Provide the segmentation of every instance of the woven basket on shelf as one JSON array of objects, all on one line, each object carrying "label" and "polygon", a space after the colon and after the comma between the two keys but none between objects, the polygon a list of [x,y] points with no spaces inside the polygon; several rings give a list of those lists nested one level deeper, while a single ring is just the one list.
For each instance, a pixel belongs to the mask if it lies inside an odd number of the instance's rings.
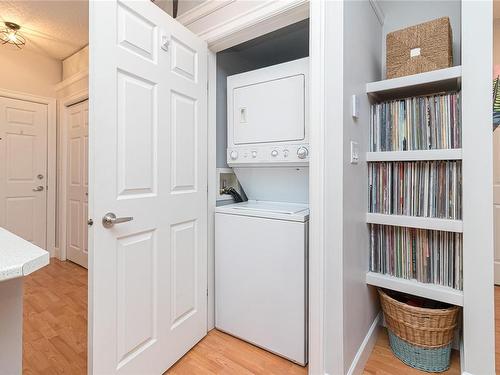
[{"label": "woven basket on shelf", "polygon": [[438,19],[434,20],[393,32],[387,34],[386,41],[386,75],[388,79],[451,67],[453,62],[452,45],[452,34],[449,17],[443,17]]},{"label": "woven basket on shelf", "polygon": [[451,345],[458,322],[458,318],[460,310],[456,305],[448,308],[437,309],[417,307],[398,301],[379,289],[379,294],[384,316],[389,332],[390,345],[395,355],[410,366],[429,372],[438,372],[446,370],[449,366],[451,349]]}]

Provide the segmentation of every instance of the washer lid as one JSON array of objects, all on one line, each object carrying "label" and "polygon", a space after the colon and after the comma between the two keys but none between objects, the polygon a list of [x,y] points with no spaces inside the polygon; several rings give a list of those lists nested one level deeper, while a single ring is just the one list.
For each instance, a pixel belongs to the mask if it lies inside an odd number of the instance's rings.
[{"label": "washer lid", "polygon": [[261,201],[249,200],[249,201],[222,206],[216,207],[215,212],[220,213],[267,218],[303,222],[308,220],[309,216],[309,208],[308,204],[304,204],[280,202]]}]

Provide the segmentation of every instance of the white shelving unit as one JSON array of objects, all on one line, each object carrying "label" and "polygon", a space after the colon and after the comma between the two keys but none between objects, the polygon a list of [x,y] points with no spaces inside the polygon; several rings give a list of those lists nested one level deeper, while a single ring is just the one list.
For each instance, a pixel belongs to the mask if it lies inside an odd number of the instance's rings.
[{"label": "white shelving unit", "polygon": [[400,151],[391,151],[369,152],[366,153],[366,161],[370,162],[385,161],[409,161],[442,160],[462,160],[462,149],[436,149],[434,150],[422,150]]},{"label": "white shelving unit", "polygon": [[[454,60],[459,66],[398,78],[372,82],[367,77],[362,85],[366,94],[363,101],[365,105],[396,99],[454,91],[460,91],[461,149],[381,152],[368,152],[365,148],[363,155],[367,162],[461,160],[462,206],[462,220],[453,220],[374,214],[367,213],[358,205],[350,205],[357,215],[365,216],[367,223],[445,231],[462,234],[463,290],[394,277],[389,275],[367,272],[367,261],[361,271],[367,285],[394,290],[463,307],[460,323],[460,373],[465,374],[495,374],[494,278],[493,267],[494,244],[492,180],[493,176],[491,85],[492,53],[492,1],[474,2],[462,0],[456,3],[447,2],[451,9],[448,15],[454,24],[453,37]],[[412,10],[416,13],[420,11],[430,15],[434,13],[430,3],[416,4],[404,14],[402,4],[383,15],[382,38],[394,29],[413,25],[415,19]],[[344,130],[348,136],[345,140],[354,140],[358,137],[363,137],[363,145],[368,145],[368,123],[360,136],[355,121],[344,115]],[[371,54],[358,52],[348,55],[354,68],[348,70],[353,78],[363,70],[353,61],[359,56],[369,59]],[[341,187],[359,177],[365,178],[366,170],[362,171],[363,175],[353,167],[344,174]],[[348,108],[351,93],[356,94],[356,86],[348,86],[349,81],[344,81],[349,91],[344,90],[344,94],[348,96],[343,105]],[[364,255],[368,258],[366,244],[370,239],[366,229],[367,237],[362,239]],[[349,217],[343,220],[348,229],[357,228],[351,225],[352,215],[349,211]],[[357,231],[347,232],[350,241],[356,243]],[[369,121],[370,112],[366,111],[363,118],[365,122]],[[343,274],[352,275],[349,263]],[[351,145],[344,141],[344,155]],[[381,60],[387,57],[382,49]],[[375,80],[377,76],[368,76]],[[384,70],[382,61],[382,76]]]},{"label": "white shelving unit", "polygon": [[463,232],[463,224],[461,220],[457,220],[425,217],[409,216],[374,213],[367,213],[366,218],[367,223],[404,227],[434,230],[453,232],[459,233]]},{"label": "white shelving unit", "polygon": [[[460,90],[462,70],[461,66],[448,68],[399,78],[369,83],[366,86],[366,93],[374,101],[382,101],[413,96],[437,93],[444,91]],[[374,272],[368,272],[366,276],[366,284],[398,291],[448,303],[463,306],[463,292],[452,288],[433,284],[422,283],[415,280],[407,280],[388,275],[379,274]],[[366,223],[375,224],[463,233],[463,222],[459,220],[373,213],[366,213]],[[373,152],[366,152],[366,162],[417,161],[448,160],[462,160],[462,149],[436,149],[432,150],[391,151]]]},{"label": "white shelving unit", "polygon": [[456,66],[448,68],[422,73],[408,76],[368,83],[366,86],[366,93],[370,96],[377,100],[387,100],[393,98],[402,98],[412,96],[438,92],[456,90],[460,89],[462,70],[461,66]]},{"label": "white shelving unit", "polygon": [[366,275],[366,283],[374,286],[393,290],[413,295],[443,302],[459,306],[463,306],[463,292],[452,288],[433,284],[422,283],[415,280],[408,280],[372,272],[368,272]]}]

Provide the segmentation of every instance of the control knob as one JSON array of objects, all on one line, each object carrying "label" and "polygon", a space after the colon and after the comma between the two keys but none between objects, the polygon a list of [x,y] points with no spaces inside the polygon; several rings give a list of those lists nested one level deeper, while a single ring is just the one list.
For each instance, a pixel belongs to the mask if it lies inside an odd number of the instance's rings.
[{"label": "control knob", "polygon": [[297,151],[297,155],[299,159],[305,159],[308,155],[308,149],[305,147],[299,147]]},{"label": "control knob", "polygon": [[252,151],[252,158],[256,158],[257,156],[257,151]]},{"label": "control knob", "polygon": [[232,160],[236,160],[238,157],[238,152],[236,151],[231,151],[230,156],[230,157]]},{"label": "control knob", "polygon": [[273,157],[277,157],[278,155],[278,151],[276,150],[272,150],[271,155]]}]

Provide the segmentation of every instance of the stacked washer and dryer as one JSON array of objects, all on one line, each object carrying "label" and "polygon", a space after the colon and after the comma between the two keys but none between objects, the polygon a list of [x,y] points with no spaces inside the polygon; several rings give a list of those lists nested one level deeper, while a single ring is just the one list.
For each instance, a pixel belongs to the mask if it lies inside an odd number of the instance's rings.
[{"label": "stacked washer and dryer", "polygon": [[308,111],[309,69],[308,58],[289,62],[227,77],[227,163],[234,171],[249,201],[217,207],[215,217],[215,258],[216,328],[303,365],[307,364],[308,274],[308,229],[309,211],[308,202],[309,118]]}]

